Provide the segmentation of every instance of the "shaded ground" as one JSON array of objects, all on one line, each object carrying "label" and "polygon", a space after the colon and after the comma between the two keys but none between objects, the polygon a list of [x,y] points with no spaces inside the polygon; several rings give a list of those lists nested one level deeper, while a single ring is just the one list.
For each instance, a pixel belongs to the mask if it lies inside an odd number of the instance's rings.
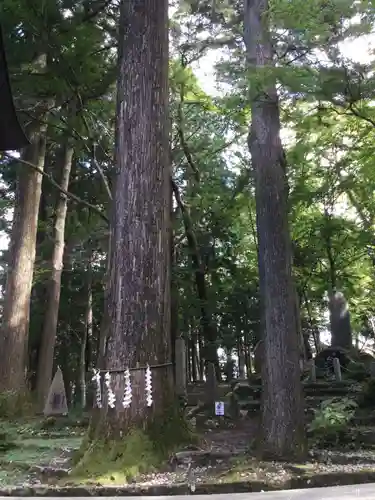
[{"label": "shaded ground", "polygon": [[85,431],[83,427],[71,426],[69,420],[59,422],[57,426],[52,426],[53,421],[42,421],[38,419],[16,422],[0,421],[0,487],[24,485],[40,485],[48,479],[56,480],[69,472],[69,463],[72,452],[80,446]]},{"label": "shaded ground", "polygon": [[[165,486],[171,487],[185,485],[198,491],[211,491],[210,485],[232,485],[234,490],[238,490],[237,485],[242,485],[239,491],[249,490],[256,491],[274,489],[343,484],[375,480],[375,443],[375,427],[356,427],[353,431],[353,443],[345,450],[311,450],[309,462],[302,464],[267,462],[261,462],[252,457],[249,448],[251,437],[256,435],[258,423],[254,419],[241,422],[236,428],[217,429],[214,422],[209,423],[210,428],[203,431],[203,440],[199,447],[182,450],[174,455],[163,471],[143,475],[131,483],[132,487],[143,489]],[[40,488],[44,485],[71,486],[80,485],[88,489],[92,486],[104,485],[116,488],[125,486],[122,474],[107,475],[105,479],[84,481],[74,479],[69,475],[72,452],[80,447],[85,430],[83,427],[71,426],[71,422],[43,422],[35,418],[34,421],[14,423],[0,422],[1,433],[6,436],[10,444],[8,450],[6,442],[0,453],[0,491],[12,486]],[[363,436],[367,444],[366,449],[359,447],[358,436]]]}]

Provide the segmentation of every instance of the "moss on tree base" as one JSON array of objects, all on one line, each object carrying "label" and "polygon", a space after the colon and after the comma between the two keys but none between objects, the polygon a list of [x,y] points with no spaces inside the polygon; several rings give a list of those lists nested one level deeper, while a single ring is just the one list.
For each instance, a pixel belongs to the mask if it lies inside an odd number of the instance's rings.
[{"label": "moss on tree base", "polygon": [[173,407],[168,411],[156,417],[144,427],[135,426],[127,430],[121,438],[116,439],[106,436],[97,428],[98,422],[93,422],[81,447],[74,458],[75,465],[70,478],[81,479],[79,480],[98,483],[119,482],[127,483],[141,474],[159,469],[163,465],[173,452],[185,445],[196,443],[199,439],[192,431],[180,411]]}]

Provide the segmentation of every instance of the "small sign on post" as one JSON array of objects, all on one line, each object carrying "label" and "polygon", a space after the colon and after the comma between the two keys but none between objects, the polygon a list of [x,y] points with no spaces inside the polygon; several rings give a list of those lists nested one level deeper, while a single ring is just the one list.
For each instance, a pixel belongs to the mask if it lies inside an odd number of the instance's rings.
[{"label": "small sign on post", "polygon": [[224,402],[220,401],[219,402],[215,402],[215,415],[218,416],[224,416],[225,411],[224,408]]}]

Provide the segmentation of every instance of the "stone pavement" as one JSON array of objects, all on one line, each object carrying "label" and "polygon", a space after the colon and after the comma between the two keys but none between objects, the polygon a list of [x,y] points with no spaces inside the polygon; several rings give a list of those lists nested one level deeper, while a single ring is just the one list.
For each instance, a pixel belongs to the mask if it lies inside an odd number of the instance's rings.
[{"label": "stone pavement", "polygon": [[[375,483],[349,486],[341,486],[322,488],[315,488],[300,490],[288,490],[273,492],[225,494],[199,495],[158,496],[96,497],[90,497],[91,499],[95,498],[99,500],[116,500],[120,499],[129,500],[186,500],[186,496],[190,496],[197,500],[353,500],[357,498],[363,500],[375,500]],[[88,497],[64,497],[73,500],[87,500]],[[18,499],[21,497],[0,497],[0,500],[12,500]],[[61,500],[62,497],[46,497],[50,500]]]}]

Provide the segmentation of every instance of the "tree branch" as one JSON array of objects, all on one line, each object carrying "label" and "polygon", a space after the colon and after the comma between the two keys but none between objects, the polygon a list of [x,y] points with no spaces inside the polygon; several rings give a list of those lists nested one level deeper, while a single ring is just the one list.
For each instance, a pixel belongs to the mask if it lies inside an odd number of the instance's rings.
[{"label": "tree branch", "polygon": [[96,158],[96,148],[94,143],[93,147],[92,156],[92,161],[99,174],[101,178],[106,191],[109,199],[112,201],[113,197],[112,196],[111,190],[107,179],[103,171]]},{"label": "tree branch", "polygon": [[85,206],[94,212],[101,217],[109,225],[109,220],[105,214],[99,209],[96,206],[89,203],[70,192],[65,190],[57,183],[53,177],[34,164],[20,158],[16,158],[6,153],[2,153],[2,156],[16,162],[23,164],[36,171],[48,180],[53,186],[70,199],[81,205]]},{"label": "tree branch", "polygon": [[[180,90],[180,99],[177,110],[177,118],[178,116],[177,125],[177,131],[181,146],[187,162],[191,169],[198,183],[200,180],[200,176],[199,171],[194,161],[192,156],[188,145],[185,139],[183,127],[183,111],[182,107],[184,102],[184,83],[181,83]],[[186,64],[182,63],[184,69]]]}]

